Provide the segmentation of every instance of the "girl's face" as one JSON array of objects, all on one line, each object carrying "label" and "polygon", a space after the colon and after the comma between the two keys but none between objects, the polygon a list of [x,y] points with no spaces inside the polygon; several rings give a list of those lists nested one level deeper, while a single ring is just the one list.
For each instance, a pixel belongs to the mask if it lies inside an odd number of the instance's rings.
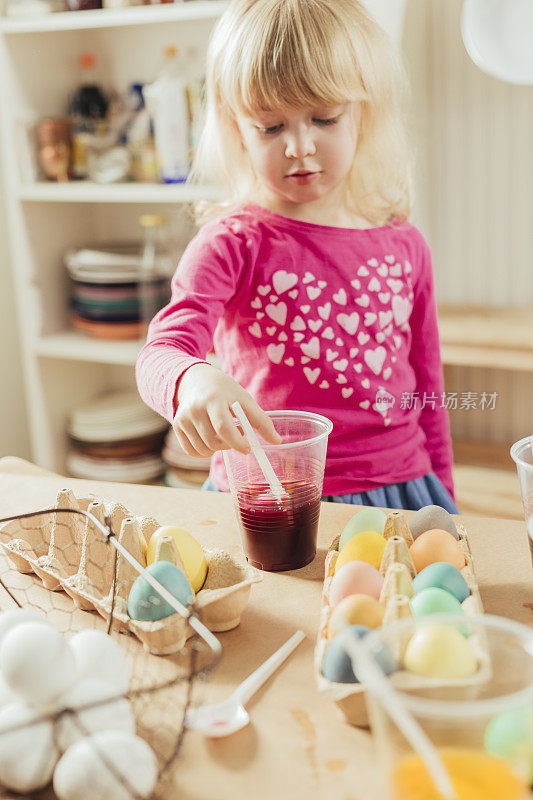
[{"label": "girl's face", "polygon": [[254,171],[265,189],[276,199],[291,203],[301,204],[318,200],[342,185],[352,165],[356,149],[361,111],[361,104],[357,102],[303,109],[259,110],[252,116],[242,113],[237,114],[236,121],[243,144],[249,155]]}]

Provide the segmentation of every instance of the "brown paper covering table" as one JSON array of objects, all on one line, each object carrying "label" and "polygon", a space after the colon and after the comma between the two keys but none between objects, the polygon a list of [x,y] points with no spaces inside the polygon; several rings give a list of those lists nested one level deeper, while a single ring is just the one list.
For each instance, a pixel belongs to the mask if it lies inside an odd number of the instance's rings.
[{"label": "brown paper covering table", "polygon": [[[318,693],[313,674],[313,651],[318,627],[325,555],[330,542],[359,507],[340,504],[322,503],[317,557],[308,567],[289,573],[264,573],[262,582],[254,585],[239,628],[219,635],[224,651],[222,661],[201,688],[200,703],[221,701],[252,671],[299,628],[308,636],[286,664],[248,704],[253,724],[227,739],[209,741],[194,732],[188,732],[174,770],[169,800],[371,800],[384,800],[377,786],[378,764],[369,733],[345,725],[332,704]],[[21,459],[0,458],[0,517],[50,506],[58,489],[70,485],[78,495],[88,491],[123,502],[133,513],[154,515],[161,524],[176,524],[190,531],[206,547],[221,547],[237,555],[242,551],[231,499],[228,495],[149,486],[75,480],[48,473]],[[524,523],[490,518],[460,517],[469,535],[476,573],[486,613],[499,614],[533,626],[533,576]],[[9,605],[0,589],[0,608]]]}]

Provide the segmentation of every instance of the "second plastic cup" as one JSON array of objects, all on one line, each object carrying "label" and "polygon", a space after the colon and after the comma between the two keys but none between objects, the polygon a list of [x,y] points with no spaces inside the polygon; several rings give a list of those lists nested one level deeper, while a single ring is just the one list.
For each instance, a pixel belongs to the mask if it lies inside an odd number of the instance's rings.
[{"label": "second plastic cup", "polygon": [[[414,717],[438,751],[447,769],[456,793],[456,800],[525,800],[529,796],[528,787],[533,777],[533,631],[517,622],[488,615],[466,617],[469,636],[467,640],[480,659],[479,672],[468,678],[419,678],[401,669],[388,676],[405,710]],[[389,786],[382,788],[382,798],[389,800],[442,800],[419,756],[412,751],[403,734],[391,719],[381,696],[368,691],[367,700],[372,728]],[[416,633],[421,643],[426,630],[436,625],[442,627],[465,624],[465,616],[436,615],[431,617],[401,620],[372,631],[361,640],[361,646],[372,660],[374,668],[383,674],[380,664],[384,648],[396,653],[398,646],[404,649]]]},{"label": "second plastic cup", "polygon": [[332,422],[325,417],[311,412],[289,411],[269,411],[269,415],[282,439],[279,445],[268,444],[258,435],[259,440],[277,476],[287,493],[280,504],[274,496],[252,451],[246,455],[234,450],[223,451],[230,489],[234,500],[247,561],[258,568],[269,571],[282,571],[300,568],[311,562],[316,554],[317,534],[328,436],[333,428]]},{"label": "second plastic cup", "polygon": [[533,562],[533,435],[520,440],[513,445],[510,452],[511,456],[516,463],[522,498],[524,512],[529,539],[530,550]]}]

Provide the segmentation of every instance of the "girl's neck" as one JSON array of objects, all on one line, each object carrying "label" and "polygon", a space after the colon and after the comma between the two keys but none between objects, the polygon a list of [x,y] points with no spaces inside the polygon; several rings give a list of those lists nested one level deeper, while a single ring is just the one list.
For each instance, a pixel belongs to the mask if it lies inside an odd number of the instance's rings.
[{"label": "girl's neck", "polygon": [[333,198],[328,195],[311,202],[298,204],[286,200],[266,191],[259,191],[251,200],[255,203],[275,213],[297,220],[326,226],[365,229],[376,227],[371,222],[347,207],[341,198]]}]

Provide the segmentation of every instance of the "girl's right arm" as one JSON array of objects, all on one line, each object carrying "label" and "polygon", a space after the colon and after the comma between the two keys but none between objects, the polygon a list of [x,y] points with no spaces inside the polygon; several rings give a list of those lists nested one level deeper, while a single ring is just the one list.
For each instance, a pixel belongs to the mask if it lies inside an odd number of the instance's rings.
[{"label": "girl's right arm", "polygon": [[182,447],[191,456],[207,456],[218,450],[232,447],[247,452],[247,443],[236,428],[230,408],[231,403],[238,399],[254,427],[269,441],[276,443],[280,441],[270,419],[245,390],[231,378],[206,362],[205,357],[211,346],[215,328],[227,304],[236,293],[246,264],[245,240],[221,220],[205,225],[187,247],[172,281],[172,299],[155,317],[150,324],[146,343],[137,358],[136,373],[138,389],[144,401],[172,423]]}]

